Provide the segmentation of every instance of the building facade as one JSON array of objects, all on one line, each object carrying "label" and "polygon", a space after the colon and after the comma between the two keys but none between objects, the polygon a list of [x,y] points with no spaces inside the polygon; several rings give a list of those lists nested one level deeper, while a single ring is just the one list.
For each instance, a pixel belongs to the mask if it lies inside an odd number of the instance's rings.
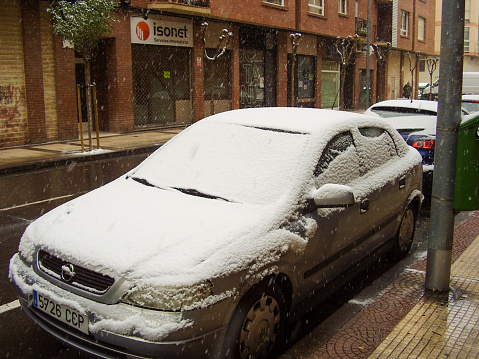
[{"label": "building facade", "polygon": [[[465,24],[464,31],[464,46],[463,69],[464,72],[479,72],[479,0],[465,0],[465,12],[464,20]],[[434,46],[434,57],[439,59],[441,45],[442,13],[442,0],[436,0],[435,23]],[[431,82],[431,73],[432,75],[432,84],[439,78],[439,68],[441,62],[437,61],[435,68],[431,68],[431,61],[428,68],[427,61],[423,60],[424,62],[421,67],[420,78],[420,82],[428,83]]]},{"label": "building facade", "polygon": [[[98,51],[92,62],[92,75],[97,95],[100,130],[121,133],[156,127],[188,125],[210,114],[231,109],[265,106],[292,106],[356,109],[364,108],[368,102],[365,98],[368,78],[372,102],[401,96],[401,88],[409,81],[417,88],[420,61],[434,53],[434,24],[435,4],[434,0],[371,0],[369,15],[367,0],[134,0],[121,2],[111,34],[101,39]],[[78,123],[85,120],[85,65],[72,48],[52,33],[51,20],[46,10],[50,2],[37,0],[0,1],[3,10],[0,14],[0,147],[78,138]],[[291,40],[296,33],[301,34],[298,45]],[[340,96],[341,78],[344,82],[344,96]],[[371,47],[366,46],[368,27]],[[344,48],[345,39],[353,46]],[[366,75],[368,56],[370,76]]]}]

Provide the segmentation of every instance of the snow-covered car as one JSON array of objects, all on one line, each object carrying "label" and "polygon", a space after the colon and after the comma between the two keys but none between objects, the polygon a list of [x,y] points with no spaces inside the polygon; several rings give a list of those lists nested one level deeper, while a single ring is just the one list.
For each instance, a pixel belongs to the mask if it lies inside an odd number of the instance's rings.
[{"label": "snow-covered car", "polygon": [[422,201],[421,184],[422,175],[421,158],[418,152],[406,144],[397,131],[382,120],[354,113],[306,108],[258,108],[231,111],[211,116],[192,125],[159,149],[136,168],[110,183],[58,207],[31,223],[22,236],[18,252],[10,260],[9,277],[18,294],[23,310],[44,329],[66,343],[101,357],[154,357],[261,358],[272,357],[281,346],[284,330],[290,321],[332,293],[332,285],[343,283],[386,252],[407,255],[413,240],[416,219]]}]

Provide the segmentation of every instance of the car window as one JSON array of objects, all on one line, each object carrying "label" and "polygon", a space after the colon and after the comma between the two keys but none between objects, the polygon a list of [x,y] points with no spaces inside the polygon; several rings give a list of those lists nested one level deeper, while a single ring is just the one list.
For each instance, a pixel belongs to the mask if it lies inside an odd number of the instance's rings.
[{"label": "car window", "polygon": [[384,129],[376,127],[365,127],[359,129],[359,134],[355,140],[360,157],[361,171],[361,175],[363,175],[369,171],[382,165],[392,158],[397,156],[398,152],[394,142],[390,134]]},{"label": "car window", "polygon": [[474,113],[479,111],[479,100],[477,101],[473,101],[469,102],[465,101],[462,102],[462,107],[470,114]]},{"label": "car window", "polygon": [[349,131],[335,136],[328,144],[325,148],[319,160],[314,173],[317,179],[318,186],[328,183],[346,184],[359,177],[359,156],[354,145],[353,137]]},{"label": "car window", "polygon": [[373,112],[384,118],[404,116],[412,116],[419,115],[417,116],[427,115],[436,116],[438,112],[429,110],[403,107],[376,106],[370,109]]}]

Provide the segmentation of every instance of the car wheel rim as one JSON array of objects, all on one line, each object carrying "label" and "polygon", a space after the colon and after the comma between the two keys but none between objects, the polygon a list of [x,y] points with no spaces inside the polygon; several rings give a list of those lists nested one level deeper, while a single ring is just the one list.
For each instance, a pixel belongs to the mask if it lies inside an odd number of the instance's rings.
[{"label": "car wheel rim", "polygon": [[414,227],[414,215],[412,210],[408,209],[405,213],[401,222],[398,241],[400,251],[403,252],[407,251],[413,239]]},{"label": "car wheel rim", "polygon": [[270,296],[264,296],[256,302],[249,310],[243,324],[240,335],[240,356],[242,359],[251,358],[266,358],[273,347],[280,328],[280,309],[277,300]]}]

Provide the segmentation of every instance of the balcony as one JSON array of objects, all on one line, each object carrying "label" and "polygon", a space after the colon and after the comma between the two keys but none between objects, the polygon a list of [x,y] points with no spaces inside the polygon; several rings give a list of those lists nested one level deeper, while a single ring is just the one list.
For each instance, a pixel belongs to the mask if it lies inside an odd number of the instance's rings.
[{"label": "balcony", "polygon": [[210,0],[152,0],[148,3],[147,8],[151,10],[158,10],[187,15],[198,16],[202,16],[211,15],[210,4]]}]

